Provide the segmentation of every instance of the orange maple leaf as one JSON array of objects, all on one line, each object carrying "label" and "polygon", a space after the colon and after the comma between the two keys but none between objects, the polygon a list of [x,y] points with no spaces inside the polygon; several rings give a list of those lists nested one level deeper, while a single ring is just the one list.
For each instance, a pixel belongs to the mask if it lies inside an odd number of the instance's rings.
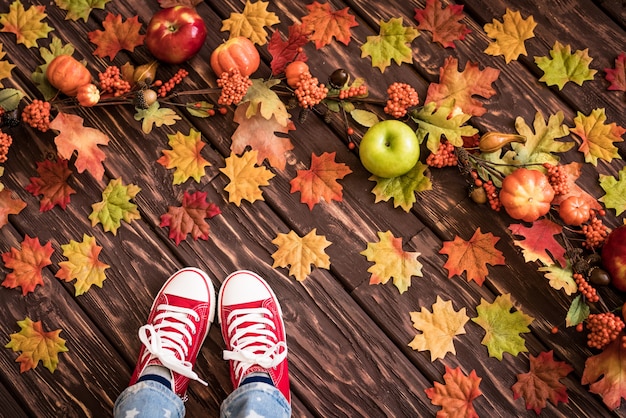
[{"label": "orange maple leaf", "polygon": [[342,201],[342,186],[336,181],[353,172],[346,164],[335,162],[335,152],[331,153],[324,152],[320,157],[312,153],[311,167],[307,170],[298,170],[296,178],[290,180],[291,188],[290,193],[301,192],[301,202],[307,204],[310,210],[323,199],[327,202],[333,200]]},{"label": "orange maple leaf", "polygon": [[177,245],[190,234],[194,240],[201,239],[208,240],[210,227],[204,219],[211,218],[221,213],[220,209],[215,204],[207,202],[207,192],[197,192],[191,194],[185,191],[183,197],[182,206],[175,207],[170,205],[166,214],[161,215],[161,220],[160,227],[170,227],[169,238],[174,239]]},{"label": "orange maple leaf", "polygon": [[612,410],[620,407],[622,397],[626,400],[626,360],[626,347],[623,346],[622,341],[624,337],[624,333],[622,333],[599,354],[591,356],[586,360],[581,380],[582,385],[590,384],[589,391],[601,396],[603,401],[608,408]]},{"label": "orange maple leaf", "polygon": [[454,40],[464,40],[466,34],[471,32],[465,24],[458,22],[464,18],[463,12],[464,5],[457,5],[449,4],[442,10],[442,3],[438,0],[427,0],[426,5],[424,9],[415,9],[415,18],[419,23],[417,30],[426,30],[432,32],[433,41],[439,43],[444,47],[455,48]]},{"label": "orange maple leaf", "polygon": [[26,206],[25,202],[18,198],[14,199],[12,197],[12,193],[9,189],[5,188],[2,190],[0,190],[0,229],[8,223],[8,215],[16,215],[20,213]]},{"label": "orange maple leaf", "polygon": [[42,269],[51,264],[50,257],[54,251],[49,241],[43,247],[37,238],[31,238],[26,234],[21,246],[21,250],[12,247],[10,251],[2,254],[2,259],[6,267],[14,270],[7,275],[1,285],[8,288],[14,288],[21,286],[23,295],[33,291],[37,285],[43,285],[43,279],[41,273]]},{"label": "orange maple leaf", "polygon": [[459,367],[452,369],[446,365],[445,368],[444,380],[445,384],[434,382],[434,387],[425,389],[425,392],[431,400],[432,404],[441,406],[442,410],[438,412],[437,417],[460,418],[479,418],[473,405],[473,400],[482,395],[479,385],[482,379],[477,376],[475,370],[470,371],[469,376],[465,376]]},{"label": "orange maple leaf", "polygon": [[319,49],[331,42],[333,37],[345,44],[348,45],[351,39],[351,35],[350,28],[358,25],[354,16],[348,13],[349,8],[347,7],[338,11],[331,11],[330,4],[326,3],[321,4],[315,1],[313,3],[306,6],[309,11],[309,15],[302,17],[302,23],[309,33],[311,32],[310,40],[315,41],[316,49]]},{"label": "orange maple leaf", "polygon": [[435,102],[440,105],[453,99],[455,107],[459,107],[464,114],[475,116],[482,116],[486,111],[481,102],[473,97],[475,95],[485,98],[489,98],[497,93],[490,85],[496,81],[500,74],[500,70],[494,68],[488,67],[481,71],[476,63],[467,62],[465,68],[462,72],[458,72],[458,60],[453,57],[448,57],[440,69],[440,78],[439,83],[431,83],[429,86],[425,103],[431,102]]},{"label": "orange maple leaf", "polygon": [[62,158],[56,161],[46,160],[37,163],[37,171],[40,177],[30,177],[30,183],[24,188],[34,195],[42,195],[40,202],[40,212],[44,212],[52,209],[55,205],[59,205],[64,210],[70,201],[70,195],[77,192],[66,182],[68,178],[71,174],[71,170],[68,169],[68,160]]},{"label": "orange maple leaf", "polygon": [[505,259],[501,251],[495,249],[495,244],[499,241],[500,237],[496,237],[491,233],[482,234],[479,227],[469,241],[465,241],[457,235],[453,241],[447,241],[443,243],[443,248],[438,252],[449,256],[444,268],[448,269],[448,278],[458,275],[462,275],[463,271],[466,271],[468,282],[474,280],[478,285],[482,285],[488,273],[487,264],[494,265],[505,265]]},{"label": "orange maple leaf", "polygon": [[63,158],[69,160],[72,156],[73,152],[77,150],[78,154],[75,164],[76,169],[80,173],[87,169],[97,180],[102,178],[104,174],[104,168],[102,163],[105,158],[104,152],[98,148],[98,145],[107,145],[110,139],[103,133],[96,129],[83,126],[83,118],[76,115],[59,112],[55,119],[51,121],[50,128],[60,132],[55,138],[55,142],[59,155]]},{"label": "orange maple leaf", "polygon": [[23,320],[17,322],[21,329],[19,333],[10,334],[11,340],[4,348],[10,348],[15,352],[22,351],[15,361],[20,363],[20,372],[22,373],[35,368],[40,361],[52,373],[56,370],[58,363],[58,354],[62,352],[67,352],[68,348],[65,345],[65,340],[59,337],[61,329],[47,332],[43,330],[41,321],[34,322],[28,316]]},{"label": "orange maple leaf", "polygon": [[[513,224],[509,225],[509,230],[515,235],[523,236],[525,240],[514,240],[514,244],[522,248],[523,255],[526,262],[535,261],[540,261],[546,265],[553,265],[555,260],[564,268],[567,264],[565,257],[565,250],[554,238],[554,236],[560,234],[562,230],[561,226],[547,219],[536,220],[529,228],[522,224]],[[550,255],[546,252],[549,251]]]},{"label": "orange maple leaf", "polygon": [[123,49],[133,52],[135,47],[143,44],[145,35],[140,35],[141,24],[138,20],[138,16],[131,17],[122,23],[122,15],[115,15],[108,13],[103,23],[104,31],[99,30],[93,31],[88,33],[89,40],[93,43],[97,45],[97,47],[93,54],[102,58],[107,57],[113,60],[118,52]]}]

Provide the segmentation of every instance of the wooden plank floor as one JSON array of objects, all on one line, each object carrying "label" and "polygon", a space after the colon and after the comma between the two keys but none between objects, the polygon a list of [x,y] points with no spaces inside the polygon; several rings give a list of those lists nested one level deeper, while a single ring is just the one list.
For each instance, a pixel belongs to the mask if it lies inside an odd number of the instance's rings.
[{"label": "wooden plank floor", "polygon": [[[595,352],[587,348],[584,335],[562,325],[572,297],[551,288],[535,263],[525,263],[507,228],[512,219],[473,203],[467,196],[466,183],[455,168],[431,170],[433,190],[421,193],[410,213],[387,203],[374,203],[373,184],[355,152],[347,148],[343,126],[338,119],[328,123],[313,113],[302,124],[293,110],[295,129],[289,135],[295,147],[284,170],[271,169],[276,175],[263,190],[264,202],[228,204],[227,179],[219,170],[230,153],[231,136],[236,128],[231,108],[227,115],[198,120],[181,111],[178,123],[143,134],[130,105],[76,110],[88,126],[101,130],[112,139],[106,148],[105,177],[100,180],[74,169],[70,182],[75,191],[67,208],[40,213],[38,199],[23,189],[36,174],[36,163],[55,153],[53,131],[43,134],[22,125],[13,131],[14,140],[1,182],[29,205],[0,229],[0,254],[19,247],[25,235],[53,244],[53,264],[43,270],[44,284],[25,297],[17,290],[0,287],[0,340],[4,346],[25,317],[42,321],[46,330],[60,329],[70,351],[61,354],[58,368],[53,374],[42,366],[21,374],[13,350],[0,349],[0,417],[109,417],[117,395],[127,386],[139,348],[137,329],[143,324],[155,294],[172,271],[190,264],[208,271],[217,288],[226,275],[237,269],[252,269],[267,278],[281,301],[287,328],[294,417],[433,417],[440,408],[432,404],[423,391],[442,379],[446,366],[478,373],[482,395],[473,402],[479,416],[536,416],[510,391],[518,373],[528,372],[529,356],[553,349],[556,358],[575,368],[564,380],[570,402],[547,406],[541,416],[583,417],[626,416],[626,405],[611,411],[580,382],[585,360]],[[386,87],[395,80],[413,85],[423,100],[429,83],[438,81],[440,67],[448,56],[458,58],[461,68],[469,61],[500,70],[495,96],[484,101],[488,113],[469,121],[481,131],[514,131],[514,119],[520,115],[530,126],[537,111],[546,117],[561,110],[569,127],[578,111],[586,115],[596,108],[606,108],[607,120],[626,128],[625,93],[608,91],[603,68],[614,68],[616,58],[626,47],[625,4],[619,0],[550,0],[546,1],[464,0],[464,22],[472,32],[453,49],[434,44],[428,31],[413,40],[413,63],[388,67],[383,74],[360,54],[360,46],[379,31],[379,21],[401,16],[405,25],[416,25],[414,8],[424,8],[425,1],[332,1],[334,11],[348,6],[358,22],[349,45],[334,42],[320,50],[306,46],[311,72],[322,80],[336,68],[344,68],[354,77],[364,77],[372,96],[384,98]],[[509,293],[518,308],[536,319],[524,337],[529,352],[497,360],[488,356],[482,329],[470,321],[465,327],[467,334],[454,338],[457,353],[431,363],[429,353],[413,351],[408,345],[416,333],[408,312],[430,308],[438,295],[475,317],[478,303]],[[65,13],[51,1],[36,0],[25,3],[45,5],[53,35],[75,46],[76,56],[87,60],[94,75],[112,62],[95,57],[86,33],[100,29],[108,12],[138,19],[145,25],[159,8],[157,1],[112,0],[104,10],[94,10],[87,22],[65,20]],[[508,265],[492,267],[483,287],[456,277],[448,280],[442,243],[458,235],[467,241],[478,227],[501,238],[496,247],[504,253]],[[377,239],[377,231],[389,231],[402,239],[404,251],[419,252],[425,277],[414,277],[408,291],[401,295],[393,285],[369,286],[369,262],[359,253]],[[217,327],[212,328],[195,370],[209,385],[208,389],[192,382],[186,416],[217,416],[220,404],[231,390],[227,364],[221,359],[222,339]],[[298,169],[309,168],[311,155],[332,152],[354,172],[342,179],[343,201],[322,203],[309,210],[289,184]],[[283,268],[272,268],[275,236],[293,230],[302,236],[314,229],[329,240],[330,269],[315,269],[305,281],[298,282]],[[73,285],[54,278],[62,258],[61,244],[81,240],[84,234],[92,235],[103,248],[100,259],[109,265],[104,286],[75,297]],[[177,205],[185,191],[204,191],[223,213],[210,220],[210,240],[173,242],[158,222],[169,206]],[[205,19],[209,34],[200,54],[182,66],[191,72],[181,88],[194,89],[217,85],[208,63],[211,51],[229,36],[220,30],[222,20],[244,9],[244,0],[206,1],[196,8]],[[156,163],[172,132],[188,133],[193,127],[207,144],[202,154],[211,164],[201,181],[172,186],[172,172]],[[489,42],[482,26],[502,17],[508,7],[536,20],[535,37],[526,42],[528,55],[508,64],[483,52]],[[542,74],[533,57],[547,55],[557,40],[579,51],[588,47],[596,77],[580,86],[569,83],[560,91],[538,81]],[[116,236],[92,225],[87,218],[109,180],[119,178],[142,188],[135,200],[142,218],[121,226]],[[30,99],[41,96],[29,77],[42,61],[38,49],[17,45],[13,34],[0,33],[0,40],[10,62],[17,65],[4,85],[21,89]],[[268,7],[282,22],[271,29],[286,34],[288,26],[307,15],[306,2],[270,1]],[[587,164],[578,184],[597,198],[603,194],[597,182],[598,173],[616,176],[625,163],[617,160],[594,169]],[[151,59],[143,46],[131,53],[119,52],[112,64],[143,64]],[[607,307],[621,307],[625,295],[605,288],[600,293]],[[259,47],[264,62],[254,77],[270,76],[267,48]],[[624,218],[609,210],[604,223],[615,228]],[[168,79],[179,67],[161,65],[158,78]],[[562,157],[565,162],[581,160],[580,153],[573,150]],[[620,158],[626,158],[626,144],[618,143]],[[12,271],[1,265],[0,279]],[[8,4],[1,4],[0,13],[8,13]],[[549,332],[554,325],[562,326],[557,334]],[[365,130],[355,126],[359,137]]]}]

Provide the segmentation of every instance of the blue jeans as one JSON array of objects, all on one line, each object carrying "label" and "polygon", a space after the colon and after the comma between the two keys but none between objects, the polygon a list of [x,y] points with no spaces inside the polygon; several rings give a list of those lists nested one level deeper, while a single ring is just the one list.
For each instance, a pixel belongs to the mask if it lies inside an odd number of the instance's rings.
[{"label": "blue jeans", "polygon": [[[117,399],[114,408],[114,418],[155,418],[159,417],[182,418],[185,414],[184,402],[171,390],[162,384],[154,381],[142,381],[126,388]],[[220,416],[224,418],[233,418],[251,416],[262,418],[276,418],[283,417],[287,418],[291,416],[291,407],[280,391],[272,385],[256,382],[242,385],[230,394],[221,405]]]}]

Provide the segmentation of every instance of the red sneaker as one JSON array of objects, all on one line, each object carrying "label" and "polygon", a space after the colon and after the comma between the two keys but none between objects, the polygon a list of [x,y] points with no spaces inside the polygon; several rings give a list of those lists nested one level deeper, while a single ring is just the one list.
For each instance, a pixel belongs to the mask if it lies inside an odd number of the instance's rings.
[{"label": "red sneaker", "polygon": [[267,373],[274,384],[290,403],[290,391],[288,369],[286,338],[280,305],[274,293],[264,279],[249,271],[237,271],[228,276],[221,286],[218,298],[218,318],[226,347],[222,357],[230,362],[231,379],[234,389],[238,388],[246,375],[258,372]]},{"label": "red sneaker", "polygon": [[188,267],[178,271],[167,280],[156,297],[146,324],[140,328],[138,333],[142,344],[136,366],[129,385],[135,384],[146,367],[150,365],[164,366],[172,372],[172,390],[185,401],[186,393],[190,378],[206,385],[192,369],[215,315],[215,291],[210,278],[199,269]]}]

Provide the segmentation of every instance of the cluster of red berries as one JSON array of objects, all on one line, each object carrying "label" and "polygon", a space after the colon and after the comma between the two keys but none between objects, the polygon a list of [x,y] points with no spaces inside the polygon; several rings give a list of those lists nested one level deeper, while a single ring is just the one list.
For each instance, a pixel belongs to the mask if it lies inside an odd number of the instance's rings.
[{"label": "cluster of red berries", "polygon": [[7,157],[8,155],[9,149],[12,143],[12,137],[8,134],[0,131],[0,163],[3,163],[7,161]]},{"label": "cluster of red berries", "polygon": [[563,166],[559,165],[553,165],[549,163],[544,163],[543,166],[547,171],[549,182],[553,189],[556,195],[566,195],[569,191],[568,176]]},{"label": "cluster of red berries", "polygon": [[369,93],[368,92],[367,86],[363,85],[361,85],[357,87],[356,86],[352,86],[346,89],[340,90],[338,97],[340,100],[347,99],[353,97],[360,97],[365,96]]},{"label": "cluster of red berries", "polygon": [[416,106],[419,102],[418,94],[413,87],[406,83],[394,82],[387,89],[388,98],[384,110],[384,112],[396,118],[402,117],[407,114],[407,109],[411,107]]},{"label": "cluster of red berries", "polygon": [[605,313],[591,314],[588,316],[586,326],[589,331],[587,338],[587,345],[592,348],[602,349],[615,340],[625,326],[625,325],[621,318],[612,313],[607,312]]},{"label": "cluster of red berries", "polygon": [[574,273],[573,277],[580,293],[588,302],[594,303],[599,301],[599,296],[596,291],[596,290],[585,278],[581,273]]},{"label": "cluster of red berries", "polygon": [[500,211],[502,206],[496,186],[493,184],[492,180],[487,180],[489,181],[483,182],[482,186],[486,193],[489,204],[491,209],[495,211]]},{"label": "cluster of red berries", "polygon": [[49,128],[50,122],[50,112],[51,106],[49,102],[36,99],[34,99],[31,103],[25,106],[21,114],[22,120],[30,126],[42,132],[46,132]]},{"label": "cluster of red berries", "polygon": [[310,72],[306,71],[300,75],[300,79],[297,84],[294,92],[299,104],[303,108],[310,108],[321,102],[328,95],[328,89],[324,84],[320,84],[318,79],[312,76]]},{"label": "cluster of red berries", "polygon": [[592,211],[589,222],[581,227],[583,232],[585,236],[585,240],[581,245],[587,249],[592,250],[601,246],[604,242],[610,231],[608,227],[604,225],[601,219],[597,217],[596,212]]},{"label": "cluster of red berries", "polygon": [[448,141],[443,140],[445,141],[441,141],[436,152],[429,154],[426,160],[426,164],[431,167],[440,168],[448,166],[456,166],[458,162],[457,156],[455,152],[455,148],[453,144]]},{"label": "cluster of red berries", "polygon": [[229,71],[224,73],[217,79],[217,84],[222,90],[217,104],[228,106],[232,104],[238,104],[244,97],[252,83],[248,76],[243,76],[238,68],[234,68]]},{"label": "cluster of red berries", "polygon": [[98,74],[99,82],[99,88],[102,94],[111,94],[115,97],[118,97],[129,92],[131,89],[130,83],[122,78],[120,68],[112,65],[113,66],[108,66],[104,72]]},{"label": "cluster of red berries", "polygon": [[170,78],[167,82],[163,83],[160,80],[154,83],[158,84],[159,88],[158,93],[159,97],[165,97],[176,85],[181,83],[184,78],[188,76],[188,71],[181,68]]}]

